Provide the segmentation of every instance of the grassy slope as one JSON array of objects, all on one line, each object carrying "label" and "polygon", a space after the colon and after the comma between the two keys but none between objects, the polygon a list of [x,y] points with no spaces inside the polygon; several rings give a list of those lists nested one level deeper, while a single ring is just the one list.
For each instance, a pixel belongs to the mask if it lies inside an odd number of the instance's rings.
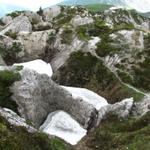
[{"label": "grassy slope", "polygon": [[134,97],[135,100],[141,100],[143,97],[143,95],[134,91],[135,90],[130,89],[122,84],[110,70],[105,67],[102,61],[93,56],[90,53],[76,52],[71,55],[71,56],[66,64],[60,68],[58,74],[57,72],[55,77],[54,75],[54,80],[60,84],[63,85],[78,87],[82,87],[87,88],[93,91],[106,98],[109,102],[109,103],[113,103],[121,100],[125,98]]},{"label": "grassy slope", "polygon": [[106,150],[149,150],[150,148],[150,112],[149,112],[139,119],[131,118],[128,120],[118,120],[117,117],[114,116],[109,114],[107,119],[103,120],[101,124],[94,132],[90,133],[89,137],[86,141],[86,145],[93,150],[101,150],[99,149]]},{"label": "grassy slope", "polygon": [[69,146],[62,141],[56,138],[50,139],[49,139],[47,135],[42,133],[28,133],[25,128],[21,127],[11,126],[4,118],[0,116],[0,150],[69,150],[71,149],[70,146]]},{"label": "grassy slope", "polygon": [[88,10],[96,12],[101,11],[103,11],[109,9],[111,6],[112,8],[112,5],[100,4],[88,4],[90,5],[85,5],[85,6]]}]

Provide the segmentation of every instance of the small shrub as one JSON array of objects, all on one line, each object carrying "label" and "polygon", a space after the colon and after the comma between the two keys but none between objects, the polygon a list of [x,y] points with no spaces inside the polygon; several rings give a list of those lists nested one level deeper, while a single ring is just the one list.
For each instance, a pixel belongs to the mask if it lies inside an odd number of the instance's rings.
[{"label": "small shrub", "polygon": [[111,45],[112,39],[108,36],[110,35],[105,35],[97,45],[96,53],[101,57],[104,57],[108,55],[111,55],[121,50],[119,49],[121,48],[114,47],[116,46]]},{"label": "small shrub", "polygon": [[18,58],[17,54],[22,51],[22,48],[20,43],[14,42],[13,43],[11,47],[7,47],[4,45],[0,44],[0,53],[4,60],[8,65],[11,65],[15,62],[17,62]]},{"label": "small shrub", "polygon": [[50,33],[48,39],[48,41],[46,41],[50,44],[53,43],[56,39],[56,34],[52,33]]},{"label": "small shrub", "polygon": [[76,32],[79,39],[82,40],[86,41],[90,39],[90,37],[88,33],[87,27],[85,26],[80,26],[76,28]]},{"label": "small shrub", "polygon": [[10,30],[6,32],[5,35],[11,37],[12,39],[16,39],[17,37],[17,33],[15,32],[13,32]]},{"label": "small shrub", "polygon": [[17,11],[7,14],[7,16],[12,16],[10,17],[15,18],[19,16],[20,15],[22,15],[20,14],[25,12],[23,11]]},{"label": "small shrub", "polygon": [[3,26],[5,25],[3,21],[2,20],[1,18],[0,21],[0,25]]},{"label": "small shrub", "polygon": [[61,36],[62,40],[60,41],[64,44],[71,44],[73,35],[73,31],[71,29],[65,28],[62,33]]}]

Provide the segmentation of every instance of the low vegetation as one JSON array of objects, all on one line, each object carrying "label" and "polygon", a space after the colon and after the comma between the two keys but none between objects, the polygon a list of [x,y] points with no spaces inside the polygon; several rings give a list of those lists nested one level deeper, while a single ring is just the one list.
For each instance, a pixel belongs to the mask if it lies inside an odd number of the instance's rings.
[{"label": "low vegetation", "polygon": [[14,12],[7,14],[7,16],[11,16],[13,19],[19,16],[26,11],[14,11]]},{"label": "low vegetation", "polygon": [[17,33],[15,32],[13,32],[10,30],[6,32],[5,35],[11,37],[12,39],[16,39],[17,37]]},{"label": "low vegetation", "polygon": [[5,45],[0,43],[0,53],[2,57],[7,64],[8,65],[12,65],[14,63],[18,62],[19,57],[18,59],[18,53],[22,51],[22,49],[21,44],[17,42],[13,42],[11,46],[9,46],[9,47]]},{"label": "low vegetation", "polygon": [[62,31],[61,38],[62,38],[61,41],[63,44],[71,44],[73,37],[73,30],[69,28],[64,28],[63,33]]},{"label": "low vegetation", "polygon": [[134,98],[134,100],[138,101],[142,99],[144,95],[140,93],[138,93],[132,89],[129,88],[121,83],[120,82],[112,72],[107,68],[105,66],[102,61],[93,56],[89,53],[84,53],[80,51],[78,52],[72,53],[68,61],[65,65],[61,67],[54,77],[53,77],[56,82],[62,85],[70,86],[87,88],[95,92],[104,97],[108,100],[109,103],[114,103],[120,101],[125,98],[135,97]]},{"label": "low vegetation", "polygon": [[102,12],[110,8],[111,6],[112,8],[112,5],[98,4],[88,4],[90,5],[85,5],[85,6],[89,11],[94,12]]},{"label": "low vegetation", "polygon": [[149,112],[140,118],[130,118],[127,120],[122,120],[118,119],[115,115],[111,114],[108,114],[106,118],[106,119],[103,120],[100,125],[94,132],[89,135],[90,137],[86,142],[87,146],[93,150],[101,150],[99,149],[106,150],[142,150],[140,149],[149,150],[150,148],[150,142],[149,144],[150,138],[150,133],[149,135],[150,129],[150,112]]},{"label": "low vegetation", "polygon": [[43,133],[38,132],[36,133],[31,133],[27,132],[25,128],[23,127],[18,127],[10,125],[4,118],[0,116],[0,149],[3,150],[71,150],[70,146],[69,146],[62,141],[56,138],[53,138],[49,139],[47,135]]},{"label": "low vegetation", "polygon": [[12,94],[10,90],[10,86],[16,81],[20,79],[20,77],[19,73],[17,73],[13,71],[9,71],[5,70],[7,71],[0,71],[0,107],[8,108],[16,112],[17,113],[18,113],[17,109],[17,105],[16,102],[11,99]]}]

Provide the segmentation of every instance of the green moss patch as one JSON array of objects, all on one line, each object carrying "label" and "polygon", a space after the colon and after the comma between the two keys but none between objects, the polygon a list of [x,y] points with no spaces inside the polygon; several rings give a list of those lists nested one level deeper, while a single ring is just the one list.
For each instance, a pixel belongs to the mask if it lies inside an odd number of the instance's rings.
[{"label": "green moss patch", "polygon": [[8,65],[12,65],[14,63],[18,62],[19,57],[18,59],[18,53],[22,51],[22,48],[20,43],[14,42],[13,43],[10,47],[8,47],[5,45],[0,43],[0,53],[2,57],[7,64]]},{"label": "green moss patch", "polygon": [[0,107],[3,107],[8,108],[16,112],[17,113],[18,113],[17,106],[16,102],[11,99],[12,94],[9,88],[10,88],[11,85],[16,81],[20,79],[20,74],[18,73],[16,73],[12,71],[0,71]]}]

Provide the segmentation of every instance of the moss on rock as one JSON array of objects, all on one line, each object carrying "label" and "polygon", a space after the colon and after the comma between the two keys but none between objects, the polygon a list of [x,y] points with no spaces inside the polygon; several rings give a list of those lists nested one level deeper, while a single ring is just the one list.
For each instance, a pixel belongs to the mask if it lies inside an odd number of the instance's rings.
[{"label": "moss on rock", "polygon": [[20,74],[13,71],[10,71],[6,70],[4,71],[0,71],[0,107],[3,107],[8,108],[12,110],[17,113],[18,113],[17,106],[16,102],[11,99],[12,94],[9,88],[10,88],[11,85],[16,81],[20,79]]},{"label": "moss on rock", "polygon": [[5,45],[0,43],[0,53],[2,57],[6,63],[8,65],[12,65],[14,63],[18,62],[19,57],[18,59],[18,53],[22,51],[22,49],[21,44],[17,42],[13,42],[11,46],[9,47],[8,47]]}]

